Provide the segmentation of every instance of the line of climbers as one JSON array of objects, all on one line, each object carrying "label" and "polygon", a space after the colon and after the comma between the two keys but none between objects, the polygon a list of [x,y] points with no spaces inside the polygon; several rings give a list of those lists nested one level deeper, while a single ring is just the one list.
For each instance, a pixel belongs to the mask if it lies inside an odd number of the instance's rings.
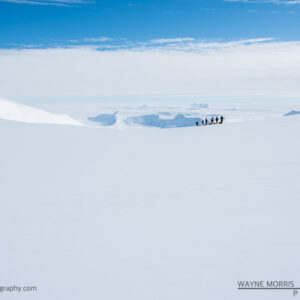
[{"label": "line of climbers", "polygon": [[[217,115],[217,117],[213,118],[215,117],[211,117],[210,122],[207,118],[204,120],[202,120],[202,126],[208,125],[219,124],[223,124],[225,118],[223,117],[225,116],[220,116],[220,119]],[[200,125],[198,121],[196,122],[196,126],[199,126]]]}]

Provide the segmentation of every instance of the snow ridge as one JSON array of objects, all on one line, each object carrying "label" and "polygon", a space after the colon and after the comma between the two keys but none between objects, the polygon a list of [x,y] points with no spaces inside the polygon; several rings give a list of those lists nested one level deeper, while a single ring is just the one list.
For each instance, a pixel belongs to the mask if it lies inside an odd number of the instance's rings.
[{"label": "snow ridge", "polygon": [[134,126],[134,125],[150,127],[165,128],[188,127],[195,126],[196,122],[201,123],[202,119],[194,117],[187,117],[183,114],[178,114],[171,118],[161,118],[161,115],[168,113],[164,113],[150,114],[125,117],[121,120],[120,114],[116,112],[112,114],[101,114],[95,117],[89,117],[88,120],[100,123],[103,126],[112,126],[119,123],[125,124],[129,126]]}]

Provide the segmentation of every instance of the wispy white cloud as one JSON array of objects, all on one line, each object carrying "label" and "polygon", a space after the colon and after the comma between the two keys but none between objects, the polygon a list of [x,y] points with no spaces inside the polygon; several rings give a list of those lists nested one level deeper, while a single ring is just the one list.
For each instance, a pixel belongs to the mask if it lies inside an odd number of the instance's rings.
[{"label": "wispy white cloud", "polygon": [[136,45],[136,50],[141,49],[145,50],[154,49],[158,49],[162,51],[172,51],[195,52],[200,52],[217,50],[227,50],[239,46],[244,46],[254,44],[265,43],[269,42],[274,41],[274,38],[258,38],[254,39],[237,40],[231,41],[204,41],[193,39],[185,39],[187,40],[182,39],[181,43],[168,43],[160,45],[151,45],[151,43],[147,44],[147,42],[144,47],[140,45]]},{"label": "wispy white cloud", "polygon": [[61,6],[72,6],[80,4],[87,4],[93,2],[92,0],[0,0],[0,2],[6,2],[18,4],[40,5],[44,5]]},{"label": "wispy white cloud", "polygon": [[196,95],[202,97],[256,97],[261,98],[270,97],[274,98],[281,97],[300,97],[300,88],[299,84],[300,72],[300,41],[288,42],[277,41],[272,39],[259,38],[257,39],[221,42],[189,41],[182,44],[171,44],[152,46],[137,46],[133,48],[120,48],[100,50],[94,46],[67,48],[0,50],[0,90],[2,95],[13,98],[20,99],[24,97],[32,99],[52,98],[114,96],[159,95],[163,96],[170,95],[185,97],[189,95]]},{"label": "wispy white cloud", "polygon": [[112,41],[113,39],[109,37],[96,37],[92,38],[86,38],[82,41],[87,42],[103,42]]},{"label": "wispy white cloud", "polygon": [[217,41],[210,41],[187,37],[168,39],[154,39],[146,41],[133,41],[123,38],[114,38],[102,36],[98,37],[90,37],[81,39],[63,40],[53,40],[44,44],[42,43],[34,47],[34,45],[14,44],[9,47],[15,47],[19,49],[38,48],[64,48],[87,47],[97,49],[99,50],[104,49],[112,50],[117,49],[129,49],[139,51],[146,51],[152,49],[170,51],[205,51],[206,49],[210,49],[227,47],[231,47],[235,45],[246,45],[254,43],[260,43],[273,41],[273,38],[263,38],[239,40],[225,42],[221,40]]},{"label": "wispy white cloud", "polygon": [[224,0],[227,2],[236,2],[253,3],[271,3],[276,4],[293,5],[300,4],[300,0]]},{"label": "wispy white cloud", "polygon": [[194,41],[196,39],[188,37],[183,37],[185,38],[169,38],[155,39],[148,41],[148,43],[153,44],[160,44],[173,43],[177,43],[190,41]]}]

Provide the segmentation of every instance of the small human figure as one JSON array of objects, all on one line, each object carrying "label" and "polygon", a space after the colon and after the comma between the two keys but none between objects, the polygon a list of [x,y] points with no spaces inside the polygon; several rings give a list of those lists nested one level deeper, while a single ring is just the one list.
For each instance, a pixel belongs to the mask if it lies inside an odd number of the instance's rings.
[{"label": "small human figure", "polygon": [[224,117],[222,115],[220,118],[220,124],[222,124],[224,120]]},{"label": "small human figure", "polygon": [[205,125],[205,123],[203,119],[201,124],[203,125],[201,126]]},{"label": "small human figure", "polygon": [[208,119],[206,117],[205,121],[205,125],[208,125]]},{"label": "small human figure", "polygon": [[196,122],[196,126],[199,126],[199,122],[197,120]]},{"label": "small human figure", "polygon": [[215,120],[216,120],[216,124],[218,124],[219,119],[218,116],[217,116]]},{"label": "small human figure", "polygon": [[211,125],[214,124],[214,117],[211,118],[211,124],[210,122]]}]

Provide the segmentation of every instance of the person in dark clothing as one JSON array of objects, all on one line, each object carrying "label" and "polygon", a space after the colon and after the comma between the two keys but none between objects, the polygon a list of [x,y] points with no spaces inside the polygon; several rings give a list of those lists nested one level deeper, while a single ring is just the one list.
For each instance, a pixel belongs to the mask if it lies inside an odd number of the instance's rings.
[{"label": "person in dark clothing", "polygon": [[196,122],[196,126],[199,126],[199,122],[197,120]]},{"label": "person in dark clothing", "polygon": [[208,119],[206,117],[205,121],[205,125],[208,125]]},{"label": "person in dark clothing", "polygon": [[210,122],[211,125],[214,124],[214,117],[211,118],[211,124]]},{"label": "person in dark clothing", "polygon": [[217,115],[216,120],[216,124],[218,124],[219,119]]},{"label": "person in dark clothing", "polygon": [[203,119],[202,122],[202,126],[206,124],[205,123]]},{"label": "person in dark clothing", "polygon": [[222,124],[224,120],[224,117],[222,115],[220,118],[220,124]]}]

